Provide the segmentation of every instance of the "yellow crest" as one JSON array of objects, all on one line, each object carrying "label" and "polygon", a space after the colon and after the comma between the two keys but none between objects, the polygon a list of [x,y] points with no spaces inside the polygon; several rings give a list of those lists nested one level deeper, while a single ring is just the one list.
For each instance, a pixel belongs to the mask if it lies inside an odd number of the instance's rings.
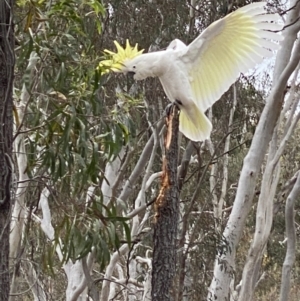
[{"label": "yellow crest", "polygon": [[126,46],[124,49],[117,41],[113,41],[117,49],[117,53],[104,49],[104,54],[108,58],[100,62],[98,67],[101,71],[102,75],[103,74],[107,73],[111,71],[117,72],[121,72],[123,64],[126,60],[134,58],[142,54],[144,50],[142,50],[138,51],[138,44],[135,45],[135,47],[132,47],[127,38],[126,42]]}]

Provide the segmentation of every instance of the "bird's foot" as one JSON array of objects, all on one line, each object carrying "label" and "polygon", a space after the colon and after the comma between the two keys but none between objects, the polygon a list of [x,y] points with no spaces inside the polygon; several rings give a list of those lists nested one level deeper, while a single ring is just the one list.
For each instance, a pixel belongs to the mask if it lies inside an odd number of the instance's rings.
[{"label": "bird's foot", "polygon": [[169,116],[171,114],[173,107],[174,104],[172,103],[170,103],[166,106],[165,111],[166,116]]},{"label": "bird's foot", "polygon": [[176,99],[174,103],[175,103],[178,108],[179,110],[181,105],[182,107],[182,102],[181,101]]},{"label": "bird's foot", "polygon": [[176,106],[180,111],[180,107],[182,104],[183,103],[179,100],[175,100],[175,102],[173,102],[167,105],[167,107],[165,109],[166,115],[169,116],[172,112],[173,105],[174,106]]}]

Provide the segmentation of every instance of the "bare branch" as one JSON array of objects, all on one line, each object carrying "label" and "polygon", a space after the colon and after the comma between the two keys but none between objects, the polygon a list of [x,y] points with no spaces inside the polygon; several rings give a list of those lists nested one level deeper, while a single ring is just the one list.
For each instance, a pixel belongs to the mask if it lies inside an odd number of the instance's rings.
[{"label": "bare branch", "polygon": [[129,250],[128,244],[126,244],[122,246],[118,251],[114,252],[111,258],[109,265],[107,266],[105,274],[100,297],[100,301],[107,301],[109,293],[109,282],[116,265],[122,255],[126,254]]},{"label": "bare branch", "polygon": [[[229,133],[225,140],[224,150],[223,165],[223,177],[221,189],[221,194],[219,200],[217,209],[217,213],[214,218],[221,219],[222,215],[222,209],[224,205],[225,199],[225,197],[227,193],[228,173],[228,169],[229,157],[228,153],[230,148],[231,133]],[[232,106],[230,112],[228,124],[228,131],[230,131],[232,127],[234,114],[235,112],[237,103],[236,86],[234,83],[232,87],[233,89],[233,99]],[[219,229],[221,229],[220,227],[221,225],[220,224]]]}]

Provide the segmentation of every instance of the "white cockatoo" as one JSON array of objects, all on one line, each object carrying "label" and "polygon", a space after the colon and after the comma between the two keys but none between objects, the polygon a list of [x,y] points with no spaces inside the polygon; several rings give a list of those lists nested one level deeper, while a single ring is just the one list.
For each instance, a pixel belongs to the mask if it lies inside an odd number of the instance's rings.
[{"label": "white cockatoo", "polygon": [[137,50],[137,44],[133,49],[128,41],[125,50],[115,41],[119,53],[105,51],[113,56],[111,60],[104,61],[99,65],[109,67],[114,71],[133,74],[135,80],[142,80],[148,77],[158,77],[169,100],[176,103],[180,109],[180,131],[188,138],[194,141],[202,141],[209,138],[213,126],[204,113],[210,107],[222,96],[236,80],[240,73],[244,73],[262,61],[264,57],[270,57],[279,46],[279,42],[283,37],[273,31],[279,31],[283,27],[276,23],[279,19],[279,14],[266,14],[264,2],[257,2],[245,6],[231,13],[225,17],[213,23],[198,37],[188,46],[178,39],[172,41],[166,50],[143,54]]}]

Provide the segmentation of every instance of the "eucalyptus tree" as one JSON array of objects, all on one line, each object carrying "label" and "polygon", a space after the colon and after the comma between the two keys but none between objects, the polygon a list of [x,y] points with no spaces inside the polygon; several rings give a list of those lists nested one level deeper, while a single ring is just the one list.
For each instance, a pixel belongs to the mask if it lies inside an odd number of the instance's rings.
[{"label": "eucalyptus tree", "polygon": [[[159,192],[163,153],[162,130],[164,122],[163,112],[168,101],[157,80],[153,79],[137,84],[127,78],[102,72],[98,67],[104,49],[113,49],[113,39],[125,44],[126,38],[148,51],[164,48],[175,38],[190,42],[211,23],[238,7],[223,1],[118,1],[27,1],[19,0],[15,10],[16,37],[15,110],[14,159],[16,172],[13,180],[16,199],[14,206],[10,242],[13,273],[12,277],[11,298],[43,300],[51,299],[86,300],[88,296],[94,300],[148,300],[151,295],[151,281],[153,249],[152,236],[155,210],[153,204]],[[271,79],[267,74],[262,80],[260,90],[254,75],[243,75],[222,97],[208,113],[214,128],[211,139],[203,143],[193,143],[181,136],[179,152],[178,183],[180,190],[180,205],[179,229],[176,252],[178,257],[173,296],[175,300],[204,300],[212,296],[220,299],[252,296],[261,283],[266,284],[258,293],[266,292],[271,289],[266,274],[283,261],[284,251],[277,246],[279,240],[283,240],[283,226],[276,221],[272,229],[272,204],[275,199],[278,208],[282,208],[282,202],[288,194],[289,208],[293,208],[297,187],[297,167],[290,162],[297,159],[299,151],[294,142],[297,137],[297,76],[286,87],[288,75],[295,68],[297,51],[290,60],[292,46],[298,29],[297,8],[288,12],[284,34],[286,38],[277,59],[272,91],[268,98]],[[288,229],[289,254],[293,254],[293,226]],[[286,15],[277,2],[268,8],[282,13],[284,20]],[[256,216],[257,221],[256,240],[250,248]],[[286,260],[284,275],[288,275],[293,261]],[[290,285],[286,282],[282,289],[282,296],[286,295]],[[249,257],[246,265],[244,259],[250,246]],[[283,220],[283,213],[279,210],[276,216]],[[263,239],[258,239],[263,226]],[[253,253],[256,257],[255,262],[250,260]],[[281,173],[277,164],[282,164]],[[276,280],[280,282],[276,269]],[[247,4],[239,1],[238,6]]]}]

